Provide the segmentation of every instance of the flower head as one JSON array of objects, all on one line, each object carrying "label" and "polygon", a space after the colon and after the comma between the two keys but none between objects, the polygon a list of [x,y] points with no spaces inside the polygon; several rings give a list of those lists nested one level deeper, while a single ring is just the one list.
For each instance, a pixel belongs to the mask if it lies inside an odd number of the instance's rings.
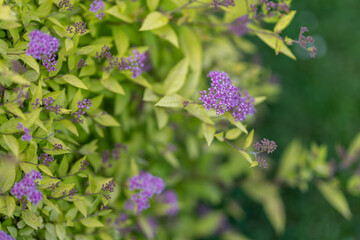
[{"label": "flower head", "polygon": [[14,238],[9,235],[7,235],[4,231],[0,231],[0,240],[16,240]]},{"label": "flower head", "polygon": [[210,4],[213,6],[215,7],[213,8],[219,8],[221,6],[227,7],[230,6],[235,6],[235,4],[234,0],[212,0],[214,1]]},{"label": "flower head", "polygon": [[109,200],[111,198],[109,194],[106,194],[107,191],[111,193],[112,192],[114,192],[114,187],[116,187],[115,182],[112,180],[110,181],[104,185],[103,183],[101,190],[102,190],[102,192],[103,196],[107,199]]},{"label": "flower head", "polygon": [[231,23],[229,27],[229,31],[240,37],[243,36],[249,31],[247,25],[250,21],[247,14],[236,19]]},{"label": "flower head", "polygon": [[70,34],[73,33],[75,34],[78,33],[82,34],[86,33],[86,24],[87,23],[79,21],[81,22],[74,22],[72,26],[70,25],[68,25],[67,32],[68,30]]},{"label": "flower head", "polygon": [[[98,11],[104,10],[105,6],[104,5],[103,0],[94,0],[92,4],[91,3],[89,11],[95,13],[100,12]],[[103,13],[99,13],[95,16],[101,20],[104,16],[104,13],[102,12]]]},{"label": "flower head", "polygon": [[210,88],[206,90],[200,92],[201,96],[198,100],[202,101],[204,107],[209,111],[213,107],[218,115],[222,115],[226,112],[230,111],[235,119],[235,121],[241,121],[245,119],[247,115],[251,114],[252,115],[255,111],[254,104],[254,99],[249,96],[247,92],[244,93],[244,96],[241,95],[238,88],[233,85],[227,73],[223,72],[213,71],[208,75],[211,79],[212,83]]},{"label": "flower head", "polygon": [[129,179],[128,178],[129,190],[139,190],[139,192],[131,195],[131,203],[135,205],[139,214],[141,212],[144,210],[149,208],[150,206],[150,200],[156,193],[156,195],[160,195],[163,191],[165,184],[163,180],[159,177],[154,176],[149,173],[142,172],[137,176],[135,176]]},{"label": "flower head", "polygon": [[36,180],[40,180],[42,179],[42,175],[38,172],[34,170],[30,171],[32,172],[27,173],[23,179],[19,182],[15,183],[11,191],[11,194],[15,196],[17,199],[21,199],[23,197],[27,197],[27,200],[31,202],[36,205],[39,203],[42,198],[42,194],[41,192],[37,190],[35,182]]},{"label": "flower head", "polygon": [[47,166],[51,165],[49,164],[54,161],[54,158],[52,156],[45,153],[42,153],[38,158],[39,161],[43,160],[41,161],[43,161],[43,165]]},{"label": "flower head", "polygon": [[176,192],[175,192],[171,190],[167,190],[158,197],[158,201],[163,203],[167,205],[168,206],[167,209],[166,213],[170,215],[176,215],[178,212],[179,207],[178,204],[178,198]]},{"label": "flower head", "polygon": [[310,55],[311,58],[315,58],[317,52],[317,48],[315,47],[308,47],[308,45],[312,45],[314,42],[314,38],[311,36],[304,36],[304,33],[308,32],[308,29],[305,27],[301,27],[299,35],[299,38],[297,42],[298,42],[301,47],[302,48],[307,50]]},{"label": "flower head", "polygon": [[254,144],[254,148],[258,151],[261,152],[265,152],[269,154],[275,151],[277,147],[276,143],[274,141],[270,141],[269,139],[264,138],[261,142],[257,142]]},{"label": "flower head", "polygon": [[17,128],[18,130],[22,129],[24,131],[24,135],[21,137],[22,141],[26,141],[30,142],[32,140],[32,136],[30,135],[30,131],[27,127],[26,129],[22,123],[18,123]]}]

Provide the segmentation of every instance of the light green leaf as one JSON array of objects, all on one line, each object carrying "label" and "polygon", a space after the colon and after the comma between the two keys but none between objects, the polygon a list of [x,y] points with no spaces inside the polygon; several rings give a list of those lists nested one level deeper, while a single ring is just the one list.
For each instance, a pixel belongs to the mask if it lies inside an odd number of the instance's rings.
[{"label": "light green leaf", "polygon": [[235,121],[235,120],[232,115],[228,112],[225,112],[224,114],[225,118],[229,120],[233,125],[237,127],[241,130],[247,134],[248,134],[248,132],[244,125],[239,121]]},{"label": "light green leaf", "polygon": [[66,232],[65,227],[61,224],[56,224],[55,231],[56,229],[56,234],[60,240],[64,240],[66,237]]},{"label": "light green leaf", "polygon": [[225,136],[226,139],[231,140],[237,139],[241,134],[242,132],[243,131],[238,128],[231,128],[233,129],[228,129],[230,130],[226,131]]},{"label": "light green leaf", "polygon": [[12,103],[8,104],[5,104],[5,108],[10,112],[15,115],[20,117],[25,120],[26,120],[26,117],[25,116],[18,106]]},{"label": "light green leaf", "polygon": [[33,57],[29,55],[25,54],[21,54],[20,57],[20,59],[24,61],[27,65],[33,69],[38,73],[40,73],[39,70],[39,65]]},{"label": "light green leaf", "polygon": [[169,162],[174,168],[178,168],[180,166],[179,162],[177,158],[173,152],[167,151],[164,155],[164,156],[168,163]]},{"label": "light green leaf", "polygon": [[263,204],[264,209],[266,214],[275,230],[278,235],[283,233],[285,229],[285,212],[284,205],[282,201],[280,196],[277,194],[273,195],[270,195],[266,197],[265,198]]},{"label": "light green leaf", "polygon": [[[4,5],[0,7],[0,20],[11,20],[15,21],[17,20],[16,15],[11,9],[11,7],[7,5]],[[2,4],[2,3],[0,4],[1,6]]]},{"label": "light green leaf", "polygon": [[104,114],[106,115],[101,115],[94,117],[94,120],[101,125],[108,127],[116,127],[120,126],[120,124],[115,118],[108,114]]},{"label": "light green leaf", "polygon": [[3,135],[3,138],[5,143],[9,148],[13,154],[17,157],[19,156],[19,145],[16,138],[14,136],[10,135]]},{"label": "light green leaf", "polygon": [[36,109],[31,111],[30,113],[26,115],[26,122],[25,120],[24,125],[26,128],[30,128],[36,121],[37,120],[39,120],[40,113],[42,109],[40,108],[36,108]]},{"label": "light green leaf", "polygon": [[0,161],[0,193],[4,193],[8,191],[14,185],[16,173],[16,165],[11,161]]},{"label": "light green leaf", "polygon": [[51,197],[58,198],[63,196],[63,193],[65,190],[68,195],[69,191],[76,185],[73,183],[71,184],[63,184],[56,188],[55,187],[55,191],[51,193]]},{"label": "light green leaf", "polygon": [[46,198],[44,196],[43,200],[45,204],[49,206],[58,213],[60,214],[61,213],[57,205],[56,205]]},{"label": "light green leaf", "polygon": [[8,196],[6,196],[6,205],[7,215],[9,218],[13,218],[13,214],[16,206],[14,197]]},{"label": "light green leaf", "polygon": [[245,142],[244,149],[245,149],[251,146],[251,145],[253,141],[254,134],[254,130],[252,130],[247,137]]},{"label": "light green leaf", "polygon": [[296,13],[296,11],[291,11],[285,15],[283,15],[279,21],[276,24],[274,28],[274,32],[276,33],[280,33],[282,31],[290,24],[294,17]]},{"label": "light green leaf", "polygon": [[66,52],[67,52],[73,48],[74,47],[74,43],[73,42],[70,38],[66,38],[65,41],[65,46]]},{"label": "light green leaf", "polygon": [[166,95],[170,95],[175,93],[179,90],[180,90],[183,85],[185,81],[188,70],[188,66],[189,62],[187,58],[185,58],[179,62],[171,69],[166,78],[164,82],[164,86],[165,92]]},{"label": "light green leaf", "polygon": [[253,162],[254,162],[251,157],[248,153],[243,151],[239,151],[242,156],[251,164],[251,167],[253,167]]},{"label": "light green leaf", "polygon": [[165,96],[158,101],[155,105],[155,106],[162,107],[184,107],[184,101],[186,100],[179,95],[175,94],[173,95]]},{"label": "light green leaf", "polygon": [[60,121],[62,122],[61,123],[64,127],[77,136],[79,136],[78,131],[76,127],[70,120],[64,119]]},{"label": "light green leaf", "polygon": [[112,7],[105,12],[125,22],[130,23],[134,21],[129,17],[129,16],[124,13],[120,12],[120,10],[118,6],[114,6]]},{"label": "light green leaf", "polygon": [[208,146],[210,146],[214,138],[216,130],[214,126],[213,125],[205,124],[207,123],[202,123],[202,128],[203,134],[207,142]]},{"label": "light green leaf", "polygon": [[27,225],[37,230],[37,229],[41,227],[40,220],[38,216],[30,211],[31,210],[25,209],[27,210],[22,211],[22,218]]},{"label": "light green leaf", "polygon": [[86,55],[91,53],[95,48],[95,46],[91,45],[83,47],[77,49],[77,54],[80,55]]},{"label": "light green leaf", "polygon": [[267,98],[266,96],[261,96],[259,97],[255,97],[254,105],[257,105],[265,101]]},{"label": "light green leaf", "polygon": [[144,92],[143,101],[150,102],[155,102],[159,100],[159,96],[154,93],[150,88],[146,88]]},{"label": "light green leaf", "polygon": [[146,16],[146,17],[139,31],[144,31],[156,29],[164,26],[169,22],[168,16],[166,16],[159,12],[155,11],[150,13]]},{"label": "light green leaf", "polygon": [[198,118],[205,123],[212,125],[214,125],[214,123],[211,119],[208,114],[208,112],[202,105],[194,104],[188,104],[185,109],[191,114],[196,117]]},{"label": "light green leaf", "polygon": [[84,83],[77,77],[75,75],[69,74],[65,74],[67,75],[62,76],[62,79],[68,83],[74,86],[80,88],[88,90],[86,89],[88,89]]},{"label": "light green leaf", "polygon": [[100,222],[97,218],[93,217],[89,217],[89,218],[82,219],[81,222],[84,226],[93,228],[94,227],[102,227],[104,226],[103,223]]},{"label": "light green leaf", "polygon": [[113,26],[112,31],[114,40],[117,51],[119,56],[123,56],[128,49],[130,45],[130,41],[128,35],[118,26],[114,27]]},{"label": "light green leaf", "polygon": [[88,176],[90,188],[90,193],[96,193],[97,191],[97,185],[92,176],[90,175]]},{"label": "light green leaf", "polygon": [[101,83],[104,87],[113,92],[116,93],[123,95],[125,95],[125,93],[122,87],[119,83],[118,81],[113,78],[109,78],[101,80]]},{"label": "light green leaf", "polygon": [[38,168],[43,172],[52,177],[53,177],[53,175],[50,169],[46,166],[42,165],[38,165]]},{"label": "light green leaf", "polygon": [[87,207],[84,201],[82,200],[76,200],[73,202],[77,209],[81,212],[84,217],[87,217]]},{"label": "light green leaf", "polygon": [[176,47],[179,48],[179,43],[178,38],[176,34],[176,33],[171,26],[167,25],[160,28],[152,30],[152,32],[161,38],[162,38],[168,41]]},{"label": "light green leaf", "polygon": [[168,115],[164,109],[162,108],[156,107],[154,108],[157,121],[158,124],[158,128],[161,129],[166,126],[166,125],[168,121]]},{"label": "light green leaf", "polygon": [[156,10],[159,4],[160,0],[146,0],[147,4],[148,7],[150,11],[152,11]]},{"label": "light green leaf", "polygon": [[316,184],[319,190],[327,201],[341,214],[348,220],[350,219],[352,215],[347,201],[344,195],[340,189],[336,181],[334,180],[330,182],[320,181]]}]

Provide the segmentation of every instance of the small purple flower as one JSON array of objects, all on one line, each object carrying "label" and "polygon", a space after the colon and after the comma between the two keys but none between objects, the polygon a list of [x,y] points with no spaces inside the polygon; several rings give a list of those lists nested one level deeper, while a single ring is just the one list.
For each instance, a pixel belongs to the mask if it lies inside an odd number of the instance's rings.
[{"label": "small purple flower", "polygon": [[268,168],[268,164],[266,160],[260,157],[256,157],[256,161],[258,162],[260,167],[264,168]]},{"label": "small purple flower", "polygon": [[110,181],[104,185],[103,183],[101,190],[102,190],[102,194],[108,201],[111,198],[109,194],[106,194],[107,191],[111,192],[110,193],[114,192],[114,187],[116,187],[115,182],[112,180]]},{"label": "small purple flower", "polygon": [[61,0],[58,5],[59,8],[62,8],[68,11],[71,11],[73,9],[73,5],[71,4],[70,4],[69,0]]},{"label": "small purple flower", "polygon": [[88,109],[87,110],[92,106],[92,102],[91,99],[85,99],[83,100],[78,102],[78,110],[76,111],[72,114],[72,121],[75,123],[81,123],[84,121],[81,118],[81,116],[85,115],[85,113],[84,109]]},{"label": "small purple flower", "polygon": [[80,33],[81,35],[85,33],[86,33],[86,24],[87,23],[79,21],[81,22],[74,22],[72,26],[70,25],[68,25],[67,32],[68,30],[70,34],[72,33],[77,34],[75,33]]},{"label": "small purple flower", "polygon": [[175,192],[171,190],[167,190],[158,197],[158,201],[167,205],[168,207],[166,213],[170,215],[176,215],[178,212],[179,207],[178,204],[178,198],[176,192]]},{"label": "small purple flower", "polygon": [[73,199],[74,196],[77,195],[77,190],[74,188],[72,188],[69,193],[68,196],[70,199]]},{"label": "small purple flower", "polygon": [[132,72],[132,77],[135,78],[141,74],[144,66],[144,62],[146,58],[146,55],[144,54],[140,54],[138,51],[134,50],[133,53],[134,54],[127,59],[129,62],[129,67]]},{"label": "small purple flower", "polygon": [[154,176],[149,173],[142,172],[138,175],[128,179],[129,189],[130,190],[139,190],[139,193],[135,193],[131,195],[131,203],[135,205],[138,213],[142,212],[144,210],[149,208],[150,206],[150,200],[153,196],[154,194],[159,195],[163,192],[165,185],[164,181],[160,178]]},{"label": "small purple flower", "polygon": [[54,158],[51,156],[45,153],[42,153],[38,158],[39,161],[43,160],[41,161],[43,161],[43,165],[47,166],[51,165],[49,164],[54,161]]},{"label": "small purple flower", "polygon": [[28,45],[28,49],[26,50],[26,54],[29,55],[33,56],[34,58],[39,60],[43,60],[43,64],[48,70],[49,71],[54,71],[55,69],[54,65],[55,66],[57,62],[55,58],[55,54],[58,50],[60,42],[59,39],[58,39],[40,31],[41,30],[34,30],[29,34],[30,40],[29,44]]},{"label": "small purple flower", "polygon": [[312,36],[304,36],[304,33],[308,32],[308,29],[305,27],[301,27],[299,35],[299,38],[297,42],[301,47],[301,48],[306,49],[309,53],[311,58],[315,58],[317,52],[317,48],[315,47],[308,47],[309,43],[311,46],[314,42],[314,40]]},{"label": "small purple flower", "polygon": [[81,161],[80,165],[80,169],[81,171],[85,171],[87,168],[88,165],[89,167],[89,162],[86,160],[82,161]]},{"label": "small purple flower", "polygon": [[109,150],[105,150],[101,152],[102,163],[104,164],[108,162],[110,159],[110,155]]},{"label": "small purple flower", "polygon": [[213,6],[215,7],[213,8],[219,8],[221,6],[227,7],[230,6],[235,6],[235,4],[234,0],[212,0],[214,1],[210,4]]},{"label": "small purple flower", "polygon": [[121,152],[123,151],[126,152],[127,150],[127,146],[123,144],[119,143],[115,143],[114,146],[114,148],[112,150],[112,158],[115,160],[119,160],[121,156]]},{"label": "small purple flower", "polygon": [[249,30],[247,26],[247,25],[250,21],[248,17],[248,15],[243,15],[232,22],[229,27],[229,31],[240,37],[245,35]]},{"label": "small purple flower", "polygon": [[58,151],[63,149],[63,145],[61,144],[54,144],[53,148],[54,146],[53,152],[54,150]]},{"label": "small purple flower", "polygon": [[14,238],[9,235],[7,235],[4,231],[0,231],[0,240],[16,240]]},{"label": "small purple flower", "polygon": [[261,142],[256,142],[254,145],[254,147],[257,151],[262,152],[267,152],[269,154],[275,151],[277,147],[276,143],[273,141],[267,140],[269,139],[264,138]]},{"label": "small purple flower", "polygon": [[30,135],[30,131],[27,127],[26,129],[22,123],[18,123],[17,128],[19,130],[23,129],[22,130],[24,131],[24,135],[21,137],[22,141],[26,141],[30,142],[32,140],[32,136]]},{"label": "small purple flower", "polygon": [[26,174],[24,178],[19,182],[15,183],[11,191],[11,194],[15,196],[17,199],[21,199],[23,197],[27,197],[27,200],[32,203],[36,205],[39,203],[42,198],[42,194],[41,192],[37,190],[35,182],[36,180],[40,180],[42,179],[42,175],[38,172],[34,170],[30,171],[32,172]]},{"label": "small purple flower", "polygon": [[255,111],[254,104],[254,99],[249,96],[247,92],[244,92],[244,96],[241,95],[238,88],[233,85],[227,73],[215,71],[211,71],[208,76],[212,80],[211,86],[208,90],[200,91],[201,96],[199,99],[203,104],[203,105],[208,111],[212,108],[216,109],[217,115],[222,115],[226,112],[231,111],[235,121],[241,121],[245,119],[247,115],[253,115]]},{"label": "small purple flower", "polygon": [[79,69],[87,66],[88,64],[87,65],[86,60],[82,59],[80,59],[77,65],[77,69],[78,67]]},{"label": "small purple flower", "polygon": [[[98,11],[104,10],[105,6],[104,5],[103,0],[94,0],[92,4],[91,3],[89,11],[95,13],[100,12]],[[103,13],[99,13],[95,16],[101,20],[104,16],[104,13],[102,12]]]}]

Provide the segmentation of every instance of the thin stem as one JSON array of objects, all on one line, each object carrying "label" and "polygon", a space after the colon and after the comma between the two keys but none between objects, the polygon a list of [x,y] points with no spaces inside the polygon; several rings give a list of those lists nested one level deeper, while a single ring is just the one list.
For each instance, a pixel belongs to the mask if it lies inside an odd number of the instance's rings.
[{"label": "thin stem", "polygon": [[240,148],[235,145],[228,140],[229,139],[224,138],[225,143],[226,142],[231,146],[239,151],[242,151],[247,153],[252,154],[256,157],[257,156],[257,152],[248,151],[242,148]]},{"label": "thin stem", "polygon": [[185,8],[191,4],[195,2],[197,2],[197,0],[191,0],[182,6],[179,6],[181,7],[175,9],[168,12],[168,14],[171,14],[175,12],[183,10]]},{"label": "thin stem", "polygon": [[38,164],[26,161],[21,161],[19,162],[25,163],[32,164],[37,166],[41,164]]}]

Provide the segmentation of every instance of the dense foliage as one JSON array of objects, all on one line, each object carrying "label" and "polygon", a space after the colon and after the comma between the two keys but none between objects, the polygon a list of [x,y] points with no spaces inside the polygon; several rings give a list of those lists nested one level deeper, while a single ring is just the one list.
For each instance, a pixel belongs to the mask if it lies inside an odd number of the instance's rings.
[{"label": "dense foliage", "polygon": [[[288,46],[297,44],[313,57],[316,53],[312,37],[303,35],[309,30],[303,26],[295,40],[281,34],[296,14],[290,10],[290,1],[281,2],[240,0],[236,1],[161,1],[157,0],[137,1],[109,1],[95,0],[91,3],[80,1],[0,1],[0,111],[1,157],[0,168],[0,213],[2,238],[32,239],[193,239],[214,236],[224,239],[246,239],[241,230],[230,226],[229,219],[241,219],[243,212],[240,201],[229,194],[238,187],[254,201],[260,203],[276,232],[281,235],[285,228],[285,211],[280,193],[280,186],[284,184],[306,190],[309,181],[315,181],[321,193],[347,219],[352,215],[336,179],[333,164],[326,161],[326,147],[314,145],[308,151],[297,141],[293,142],[285,152],[275,177],[266,177],[263,167],[272,166],[268,156],[276,149],[276,143],[260,136],[258,141],[254,140],[254,130],[248,130],[261,110],[261,102],[278,95],[278,85],[268,80],[269,71],[250,59],[257,53],[257,47],[245,37],[255,35],[280,54],[296,59]],[[345,154],[349,157],[347,168],[353,163],[360,141],[358,136]],[[348,180],[348,190],[358,195],[359,178],[356,174]]]}]

